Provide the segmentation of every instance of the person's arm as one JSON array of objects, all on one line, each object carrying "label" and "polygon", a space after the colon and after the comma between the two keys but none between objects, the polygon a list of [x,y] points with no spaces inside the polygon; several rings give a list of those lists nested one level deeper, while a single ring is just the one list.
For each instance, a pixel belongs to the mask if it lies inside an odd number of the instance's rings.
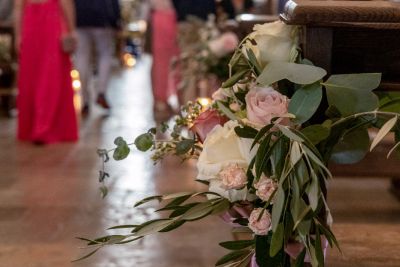
[{"label": "person's arm", "polygon": [[74,34],[76,30],[76,19],[75,8],[73,0],[60,0],[61,5],[66,21],[68,29],[68,32]]},{"label": "person's arm", "polygon": [[16,53],[18,54],[20,46],[21,34],[21,26],[23,13],[24,3],[25,5],[25,0],[14,0],[14,39],[14,45]]}]

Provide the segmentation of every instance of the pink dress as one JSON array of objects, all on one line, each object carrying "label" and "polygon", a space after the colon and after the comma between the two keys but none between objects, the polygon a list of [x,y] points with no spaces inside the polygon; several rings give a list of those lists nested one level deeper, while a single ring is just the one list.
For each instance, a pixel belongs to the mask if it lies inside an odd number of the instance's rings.
[{"label": "pink dress", "polygon": [[175,85],[171,83],[171,79],[169,79],[171,61],[173,57],[178,55],[177,34],[177,24],[175,11],[172,9],[157,9],[152,12],[152,27],[153,31],[152,48],[153,59],[152,76],[154,98],[157,101],[166,103],[169,96],[175,92]]},{"label": "pink dress", "polygon": [[20,53],[19,58],[18,91],[17,105],[18,109],[18,140],[33,141],[48,143],[67,141],[76,141],[78,137],[77,120],[74,108],[72,83],[70,74],[71,66],[70,56],[62,51],[61,37],[66,26],[59,0],[50,0],[40,3],[31,3],[27,0],[23,12]]}]

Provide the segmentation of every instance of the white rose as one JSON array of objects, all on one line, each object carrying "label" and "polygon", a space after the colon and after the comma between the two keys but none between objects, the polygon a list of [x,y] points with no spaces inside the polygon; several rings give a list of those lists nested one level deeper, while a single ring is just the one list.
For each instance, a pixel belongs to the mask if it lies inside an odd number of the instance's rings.
[{"label": "white rose", "polygon": [[264,66],[269,62],[277,61],[290,62],[294,62],[298,54],[297,47],[298,39],[296,26],[287,25],[280,21],[259,25],[255,25],[253,29],[254,31],[249,36],[249,38],[255,40],[256,44],[256,49],[249,39],[243,46],[243,52],[247,55],[246,49],[252,49],[257,58],[262,66]]},{"label": "white rose", "polygon": [[210,185],[209,190],[217,193],[233,202],[243,200],[250,200],[254,199],[254,195],[249,194],[247,188],[245,187],[239,190],[235,189],[225,189],[220,173],[229,166],[233,164],[238,167],[242,168],[246,170],[251,160],[254,156],[254,151],[250,152],[252,140],[240,138],[235,133],[234,128],[240,124],[234,121],[228,121],[224,126],[218,125],[208,134],[203,144],[203,150],[200,155],[197,163],[198,173],[197,179],[209,181]]}]

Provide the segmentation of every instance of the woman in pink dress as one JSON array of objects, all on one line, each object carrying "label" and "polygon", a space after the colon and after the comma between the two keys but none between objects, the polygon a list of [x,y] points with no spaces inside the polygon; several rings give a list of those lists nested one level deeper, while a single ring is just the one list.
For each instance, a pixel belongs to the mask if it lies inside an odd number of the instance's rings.
[{"label": "woman in pink dress", "polygon": [[69,54],[76,45],[75,30],[75,18],[72,0],[15,0],[15,20],[16,48],[19,55],[18,94],[17,103],[19,120],[18,121],[18,139],[41,144],[68,141],[76,141],[78,137],[77,120],[73,102],[73,92],[70,72],[72,67]]},{"label": "woman in pink dress", "polygon": [[152,77],[152,82],[154,98],[154,106],[155,116],[160,115],[164,117],[168,117],[172,111],[167,101],[170,96],[175,93],[175,86],[170,78],[169,80],[171,59],[178,54],[177,35],[177,21],[175,11],[171,1],[167,0],[151,0],[152,10],[151,20],[152,28],[152,52],[153,56]]}]

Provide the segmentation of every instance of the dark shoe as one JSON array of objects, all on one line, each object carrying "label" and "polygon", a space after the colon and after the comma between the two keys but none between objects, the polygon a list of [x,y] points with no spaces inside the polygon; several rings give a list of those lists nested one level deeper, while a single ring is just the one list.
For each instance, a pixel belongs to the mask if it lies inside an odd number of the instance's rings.
[{"label": "dark shoe", "polygon": [[96,103],[100,106],[105,109],[110,109],[110,107],[104,95],[105,94],[99,94],[97,98]]}]

